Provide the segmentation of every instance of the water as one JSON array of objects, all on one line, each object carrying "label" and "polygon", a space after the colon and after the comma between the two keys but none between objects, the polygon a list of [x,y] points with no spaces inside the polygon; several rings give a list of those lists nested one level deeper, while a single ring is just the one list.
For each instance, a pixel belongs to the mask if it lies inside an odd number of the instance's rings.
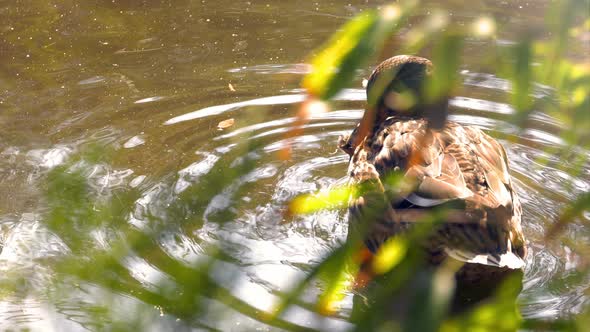
[{"label": "water", "polygon": [[[122,319],[140,310],[148,310],[141,325],[150,330],[187,328],[182,321],[127,294],[115,294],[93,284],[82,284],[65,298],[47,299],[43,291],[52,278],[52,258],[70,255],[69,247],[44,224],[45,205],[40,187],[47,172],[94,141],[116,149],[115,160],[95,166],[87,176],[98,194],[108,196],[115,188],[137,188],[141,194],[129,223],[145,228],[147,214],[159,214],[188,187],[241,162],[246,155],[237,143],[247,141],[260,144],[248,155],[257,161],[253,171],[229,184],[206,206],[203,225],[187,225],[173,221],[157,243],[168,255],[182,262],[197,262],[210,244],[217,244],[237,259],[215,267],[213,277],[238,297],[261,309],[270,309],[277,291],[284,291],[345,238],[347,228],[344,211],[328,211],[302,217],[284,225],[283,205],[298,194],[323,190],[344,182],[348,158],[336,148],[337,137],[350,131],[361,116],[365,97],[359,81],[371,72],[369,68],[359,73],[360,80],[337,97],[331,112],[314,116],[301,136],[294,140],[292,161],[276,158],[303,95],[297,83],[309,69],[303,64],[308,54],[349,18],[372,5],[359,0],[346,3],[275,3],[227,1],[211,2],[145,2],[137,6],[125,3],[71,3],[32,1],[28,4],[6,4],[0,10],[0,170],[0,268],[4,278],[23,274],[22,287],[39,291],[23,298],[4,293],[0,302],[0,327],[42,330],[76,330],[99,328],[89,314],[94,304],[112,300]],[[484,128],[504,143],[524,208],[523,225],[530,251],[519,303],[523,317],[554,319],[580,312],[588,303],[588,287],[568,279],[583,260],[567,241],[589,243],[590,230],[579,221],[567,227],[564,240],[546,246],[543,233],[565,204],[590,188],[590,165],[578,156],[590,156],[589,152],[580,148],[574,153],[561,156],[566,144],[559,138],[560,122],[538,111],[530,128],[523,132],[510,122],[507,82],[473,66],[467,56],[461,72],[465,90],[452,100],[452,120]],[[542,23],[546,2],[524,3],[514,1],[490,5],[507,32]],[[303,325],[323,329],[340,329],[350,326],[343,319],[351,310],[352,300],[348,296],[339,317],[327,319],[299,306],[287,311],[287,319]],[[148,290],[167,277],[147,260],[130,258],[124,266]],[[260,323],[234,311],[231,316],[212,325],[221,330],[264,328]],[[454,19],[467,21],[478,15],[478,8],[465,8],[450,2],[444,6]],[[230,195],[240,190],[236,220],[221,224],[215,222],[227,208]],[[93,235],[98,245],[109,246],[109,229]],[[478,55],[480,42],[473,40],[466,45],[466,54]],[[236,119],[233,127],[218,131],[217,123],[230,118]],[[208,310],[213,314],[224,307],[211,299]],[[551,93],[551,89],[539,86],[535,92],[538,98]],[[513,34],[499,35],[499,42],[510,43]],[[303,299],[312,302],[318,291],[311,290]],[[541,155],[548,163],[537,161]]]}]

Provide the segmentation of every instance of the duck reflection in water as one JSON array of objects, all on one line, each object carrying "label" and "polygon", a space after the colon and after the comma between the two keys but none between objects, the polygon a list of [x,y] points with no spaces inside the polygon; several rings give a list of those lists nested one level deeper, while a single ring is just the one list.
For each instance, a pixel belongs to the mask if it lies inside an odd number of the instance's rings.
[{"label": "duck reflection in water", "polygon": [[[460,266],[453,270],[456,283],[455,287],[454,308],[459,311],[464,305],[486,297],[505,278],[516,274],[520,288],[526,253],[525,239],[521,227],[521,205],[510,176],[506,152],[497,141],[476,127],[466,126],[447,120],[448,98],[432,98],[430,86],[434,70],[430,61],[421,57],[401,55],[384,61],[371,73],[366,89],[368,106],[360,122],[350,135],[339,140],[339,147],[351,157],[348,172],[350,185],[361,189],[349,200],[349,238],[360,236],[368,254],[361,267],[361,274],[372,275],[370,259],[386,241],[412,233],[432,211],[444,211],[444,218],[433,226],[429,233],[411,244],[412,248],[418,247],[427,270],[435,271],[435,267],[453,261]],[[422,276],[419,272],[412,282],[419,288]],[[395,185],[391,184],[396,175],[402,180]],[[405,287],[404,293],[413,293]],[[515,298],[519,289],[513,293]]]}]

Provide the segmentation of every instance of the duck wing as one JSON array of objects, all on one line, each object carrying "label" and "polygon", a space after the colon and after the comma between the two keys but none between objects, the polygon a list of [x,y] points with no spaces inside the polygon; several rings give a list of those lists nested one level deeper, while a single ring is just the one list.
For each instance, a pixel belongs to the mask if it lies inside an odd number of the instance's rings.
[{"label": "duck wing", "polygon": [[[364,218],[373,219],[366,242],[368,248],[374,252],[388,237],[406,230],[431,208],[447,204],[458,210],[435,232],[426,245],[430,252],[442,251],[447,255],[466,262],[513,268],[521,268],[524,264],[524,240],[520,227],[520,204],[511,184],[506,155],[500,144],[477,128],[466,127],[450,122],[440,131],[429,130],[425,120],[388,118],[372,136],[365,139],[352,155],[349,170],[351,184],[360,184],[365,187],[362,195],[350,202],[350,225],[353,229]],[[387,177],[397,170],[412,184],[410,189],[402,192],[398,189],[387,187]],[[385,206],[378,215],[370,215],[378,206]]]}]

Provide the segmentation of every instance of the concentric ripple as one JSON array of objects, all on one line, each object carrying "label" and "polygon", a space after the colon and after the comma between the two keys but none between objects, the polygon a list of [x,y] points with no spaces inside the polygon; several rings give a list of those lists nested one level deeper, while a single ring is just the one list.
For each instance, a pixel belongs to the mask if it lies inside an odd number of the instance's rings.
[{"label": "concentric ripple", "polygon": [[[304,127],[303,134],[291,140],[293,160],[281,162],[276,153],[287,144],[286,133],[294,122],[293,111],[305,98],[297,89],[281,95],[242,100],[227,104],[211,106],[171,117],[163,121],[162,128],[186,125],[198,121],[216,122],[228,118],[235,118],[235,126],[207,134],[185,130],[173,133],[169,140],[178,140],[178,146],[187,150],[181,166],[161,177],[128,169],[115,170],[106,165],[95,166],[88,176],[97,192],[106,194],[114,188],[132,187],[142,191],[128,222],[139,229],[153,227],[146,216],[159,216],[166,221],[165,209],[190,187],[198,186],[211,175],[237,167],[247,159],[255,161],[255,167],[219,190],[203,212],[204,224],[187,226],[172,222],[157,240],[161,249],[178,261],[192,263],[202,260],[208,246],[216,244],[237,260],[218,264],[212,273],[217,280],[239,298],[260,309],[269,310],[276,299],[276,294],[289,289],[293,282],[302,278],[313,265],[345,239],[347,230],[345,211],[324,211],[305,216],[285,217],[284,205],[299,194],[318,192],[345,183],[348,157],[335,147],[338,137],[349,132],[361,117],[365,91],[358,89],[347,89],[336,97],[330,112],[315,115]],[[558,215],[562,207],[578,195],[589,190],[588,177],[590,166],[585,164],[577,176],[565,171],[579,168],[575,161],[564,160],[552,153],[567,148],[557,134],[561,124],[542,113],[533,114],[534,126],[523,131],[509,121],[514,109],[502,102],[470,97],[472,91],[492,90],[506,94],[508,83],[492,75],[463,72],[465,83],[464,95],[453,98],[451,120],[467,125],[478,126],[499,138],[506,148],[515,182],[523,204],[523,225],[530,251],[520,300],[523,317],[553,318],[577,312],[588,303],[587,288],[572,283],[556,288],[553,283],[568,276],[580,263],[579,255],[565,244],[544,245],[544,231]],[[33,268],[18,262],[56,255],[68,255],[68,248],[39,222],[33,214],[26,219],[2,223],[15,226],[3,230],[4,246],[0,259],[4,267]],[[76,306],[90,306],[94,298],[98,303],[105,292],[92,285],[87,285],[60,305],[64,308],[49,309],[28,303],[31,312],[17,313],[12,302],[5,302],[1,317],[13,324],[36,327],[35,320],[58,319],[64,327],[76,321],[84,327],[83,313],[76,312]],[[343,330],[351,326],[342,318],[324,318],[302,307],[295,307],[287,313],[286,319],[308,327]],[[166,280],[166,276],[145,258],[133,257],[123,262],[132,275],[148,290]],[[31,150],[25,153],[3,152],[14,157],[25,155],[25,162],[49,169],[63,162],[76,147],[57,147],[49,150]],[[141,150],[150,144],[149,132],[120,138],[120,146],[129,150]],[[235,72],[288,71],[301,70],[298,65],[288,66],[262,66],[239,68]],[[238,322],[245,329],[258,327],[260,323],[235,312],[227,321]],[[588,233],[576,232],[581,226],[575,223],[566,228],[566,237],[588,242]],[[150,324],[164,328],[179,325],[172,317],[162,320],[151,320]],[[51,271],[28,274],[41,288]],[[223,223],[215,222],[230,206],[236,218]],[[138,307],[138,300],[122,296],[119,303],[123,306]],[[97,245],[108,247],[107,235],[96,232]],[[313,302],[320,288],[304,294],[303,302]],[[343,316],[352,309],[350,296],[344,304]],[[7,177],[8,163],[3,162],[0,175]],[[209,310],[213,311],[225,309],[213,301]],[[544,96],[551,92],[540,86],[537,95]],[[231,327],[218,322],[216,328]],[[243,151],[244,144],[254,147]],[[261,121],[246,121],[250,117]]]},{"label": "concentric ripple", "polygon": [[[249,282],[271,289],[280,289],[286,285],[283,276],[299,275],[343,239],[347,228],[342,212],[323,212],[308,216],[300,216],[288,226],[278,226],[284,219],[282,212],[285,203],[299,194],[325,190],[344,181],[348,157],[336,149],[336,138],[352,129],[362,114],[363,90],[349,89],[336,96],[333,111],[314,116],[306,126],[303,134],[292,141],[294,159],[290,162],[278,162],[274,153],[286,144],[284,134],[295,119],[284,117],[221,132],[213,139],[218,146],[213,154],[203,158],[198,164],[219,159],[219,154],[231,151],[233,141],[245,139],[264,143],[253,152],[261,166],[228,187],[228,193],[247,183],[254,184],[243,199],[248,202],[236,221],[214,229],[209,236],[223,242],[245,265],[254,268],[263,266],[276,272],[256,274]],[[557,134],[561,128],[557,121],[541,113],[534,113],[532,117],[534,126],[523,131],[509,121],[514,110],[506,103],[469,97],[470,91],[491,89],[505,93],[509,88],[509,83],[493,75],[463,72],[465,83],[465,95],[456,97],[450,102],[453,109],[451,120],[467,125],[478,126],[498,137],[506,148],[513,174],[524,207],[523,224],[530,250],[521,299],[523,316],[528,317],[553,317],[576,312],[589,300],[583,295],[586,290],[575,285],[555,290],[551,283],[566,276],[580,261],[576,253],[566,246],[545,247],[543,238],[545,230],[565,204],[589,189],[588,181],[582,177],[590,173],[590,165],[585,165],[578,178],[563,170],[573,170],[577,166],[549,152],[567,148]],[[235,116],[256,111],[260,107],[280,108],[284,105],[300,103],[305,96],[296,93],[286,95],[247,100],[225,105],[217,105],[172,118],[165,123],[169,125],[213,115]],[[225,208],[223,194],[210,203],[209,212]],[[551,94],[551,89],[539,85],[534,96],[540,98]],[[571,238],[578,226],[574,223],[567,231]],[[226,166],[220,164],[208,165],[211,170]],[[559,167],[552,167],[551,163],[559,163]],[[352,105],[360,108],[346,109]]]}]

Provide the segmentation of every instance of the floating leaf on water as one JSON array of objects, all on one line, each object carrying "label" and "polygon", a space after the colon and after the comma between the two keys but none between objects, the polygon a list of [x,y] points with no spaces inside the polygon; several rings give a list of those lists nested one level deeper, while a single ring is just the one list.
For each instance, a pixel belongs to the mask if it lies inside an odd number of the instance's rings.
[{"label": "floating leaf on water", "polygon": [[224,120],[218,123],[217,128],[220,130],[226,129],[234,125],[234,121],[235,122],[233,118],[229,118],[231,119]]}]

